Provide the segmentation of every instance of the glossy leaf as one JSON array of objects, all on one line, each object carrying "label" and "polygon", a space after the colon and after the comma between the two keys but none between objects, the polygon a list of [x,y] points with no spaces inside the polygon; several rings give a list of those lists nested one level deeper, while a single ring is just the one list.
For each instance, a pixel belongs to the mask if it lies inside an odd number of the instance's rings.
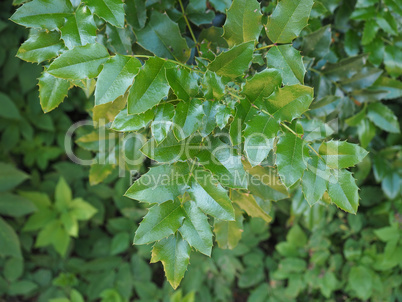
[{"label": "glossy leaf", "polygon": [[135,76],[142,66],[139,60],[133,57],[118,55],[110,58],[105,64],[100,74],[99,73],[97,84],[95,90],[95,104],[98,105],[112,102],[120,96],[124,95],[127,90],[132,84]]},{"label": "glossy leaf", "polygon": [[377,126],[382,129],[389,132],[394,133],[400,133],[400,129],[399,124],[397,118],[391,110],[386,106],[380,103],[371,103],[368,107],[367,117]]},{"label": "glossy leaf", "polygon": [[313,0],[283,0],[278,2],[277,6],[272,14],[268,19],[266,31],[268,36],[273,43],[289,43],[299,35],[301,31],[307,24],[310,12],[313,5]]},{"label": "glossy leaf", "polygon": [[246,124],[244,131],[244,135],[245,141],[244,150],[250,163],[254,166],[258,165],[267,157],[269,153],[273,148],[273,139],[276,135],[280,128],[277,120],[272,116],[260,111],[254,107],[250,109],[247,117]]},{"label": "glossy leaf", "polygon": [[193,173],[194,176],[191,180],[191,188],[188,190],[192,198],[196,203],[197,206],[205,213],[219,219],[226,220],[234,220],[234,210],[231,201],[228,196],[226,190],[218,183],[216,181],[210,173],[210,172],[203,170],[205,169],[196,168]]},{"label": "glossy leaf", "polygon": [[163,165],[151,168],[148,173],[145,174],[140,178],[129,188],[125,194],[127,197],[152,204],[155,203],[161,204],[170,200],[174,200],[185,192],[188,186],[187,183],[189,171],[188,163],[184,162],[185,163],[177,163],[173,165]]},{"label": "glossy leaf", "polygon": [[278,168],[278,172],[284,184],[288,187],[292,185],[302,177],[304,171],[307,167],[306,162],[308,158],[308,149],[304,141],[300,137],[295,135],[292,133],[287,132],[282,136],[280,137],[276,147],[276,164]]},{"label": "glossy leaf", "polygon": [[69,50],[76,46],[83,46],[87,44],[92,44],[96,42],[96,32],[97,28],[93,16],[86,6],[80,6],[75,12],[67,17],[64,26],[60,29],[61,33],[61,37]]},{"label": "glossy leaf", "polygon": [[73,80],[78,80],[97,77],[102,67],[101,65],[106,62],[109,57],[109,54],[106,48],[101,45],[96,43],[97,44],[89,44],[85,46],[78,46],[65,52],[51,63],[47,71],[52,75],[56,77]]},{"label": "glossy leaf", "polygon": [[224,96],[225,90],[225,86],[222,82],[222,78],[215,73],[210,71],[207,71],[204,75],[203,79],[202,80],[202,86],[205,98],[210,99],[218,100],[222,98]]},{"label": "glossy leaf", "polygon": [[243,75],[244,71],[248,68],[250,61],[251,63],[254,46],[254,41],[243,43],[233,47],[227,51],[223,52],[219,55],[208,65],[208,69],[223,77],[227,77],[233,79],[239,76]]},{"label": "glossy leaf", "polygon": [[94,15],[95,14],[106,21],[114,26],[119,27],[124,27],[124,11],[123,2],[119,0],[93,0],[85,2]]},{"label": "glossy leaf", "polygon": [[178,25],[169,18],[167,14],[162,14],[157,11],[152,11],[148,24],[141,30],[136,32],[137,42],[143,47],[158,56],[176,60],[182,62],[186,62],[190,55],[190,51],[185,40],[181,35]]},{"label": "glossy leaf", "polygon": [[162,98],[167,96],[169,89],[169,85],[165,75],[165,68],[172,66],[162,59],[155,57],[148,59],[137,75],[133,85],[131,87],[128,98],[128,114],[138,114],[144,112],[158,104]]},{"label": "glossy leaf", "polygon": [[150,208],[148,214],[144,218],[140,224],[135,234],[134,240],[134,244],[145,244],[160,240],[169,236],[175,233],[182,224],[182,223],[185,218],[184,214],[183,209],[180,202],[176,200],[177,201],[171,202],[173,201],[166,202],[160,205],[156,205]]},{"label": "glossy leaf", "polygon": [[302,189],[306,200],[311,207],[320,200],[327,189],[328,179],[330,175],[330,171],[323,161],[317,155],[311,158],[308,164],[308,169],[304,171],[301,182],[302,182]]},{"label": "glossy leaf", "polygon": [[184,220],[179,230],[184,240],[186,240],[189,244],[189,245],[205,255],[210,256],[213,244],[212,241],[212,233],[210,225],[207,217],[196,205],[194,201],[187,201],[183,206]]},{"label": "glossy leaf", "polygon": [[265,105],[266,109],[273,117],[279,121],[291,121],[296,118],[301,116],[309,107],[312,101],[313,95],[313,89],[309,87],[300,85],[293,85],[291,86],[286,86],[277,90],[266,100]]},{"label": "glossy leaf", "polygon": [[330,26],[324,26],[316,31],[303,37],[302,50],[303,55],[311,57],[316,57],[321,58],[325,56],[329,52],[329,48],[331,43],[331,30]]},{"label": "glossy leaf", "polygon": [[175,125],[173,129],[174,133],[176,137],[179,141],[185,139],[196,131],[201,125],[204,114],[202,102],[200,99],[192,99],[194,100],[179,102],[176,107],[176,112],[173,121]]},{"label": "glossy leaf", "polygon": [[202,165],[214,175],[224,187],[239,188],[247,189],[247,178],[241,161],[241,157],[237,152],[237,151],[230,146],[222,142],[218,139],[211,139],[205,146],[201,146],[200,150],[196,157],[201,165]]},{"label": "glossy leaf", "polygon": [[322,157],[330,168],[339,169],[351,167],[362,161],[363,159],[368,153],[367,151],[355,144],[353,144],[343,141],[330,141],[328,142],[323,142],[319,148],[319,152]]},{"label": "glossy leaf", "polygon": [[250,41],[257,41],[262,28],[261,19],[262,15],[260,11],[260,4],[255,0],[234,0],[230,8],[227,12],[227,16],[226,21],[223,27],[224,29],[224,34],[223,36],[231,47],[235,45]]},{"label": "glossy leaf", "polygon": [[73,13],[73,8],[69,0],[56,0],[52,1],[40,0],[34,0],[23,5],[12,15],[10,19],[14,22],[28,27],[41,28],[49,30],[53,30],[59,28],[64,24],[65,20],[69,15]]},{"label": "glossy leaf", "polygon": [[340,208],[345,211],[355,214],[357,210],[359,203],[358,188],[352,175],[353,174],[346,170],[340,170],[336,173],[335,177],[331,178],[328,184],[328,192],[332,202],[336,204]]},{"label": "glossy leaf", "polygon": [[304,84],[304,75],[306,71],[304,67],[300,53],[291,45],[282,45],[280,46],[275,46],[270,49],[267,54],[267,63],[269,67],[273,67],[280,71],[283,81],[284,85]]},{"label": "glossy leaf", "polygon": [[64,44],[60,39],[60,34],[55,31],[48,32],[42,31],[31,30],[29,38],[22,44],[17,53],[17,55],[19,58],[28,62],[33,62],[40,63],[44,61],[47,61],[58,56],[64,48]]},{"label": "glossy leaf", "polygon": [[152,253],[151,263],[161,261],[164,267],[165,274],[167,279],[173,288],[176,289],[179,285],[181,281],[184,276],[186,270],[189,263],[190,255],[191,250],[189,244],[180,236],[180,232],[175,235],[171,236],[156,243],[153,248]]},{"label": "glossy leaf", "polygon": [[187,101],[194,97],[198,94],[198,87],[197,78],[194,72],[190,72],[184,68],[170,68],[166,70],[166,77],[168,81],[170,86],[178,98],[182,100]]},{"label": "glossy leaf", "polygon": [[127,108],[119,112],[115,118],[111,127],[113,130],[125,132],[136,131],[141,129],[147,126],[151,122],[154,117],[153,110],[149,110],[143,113],[132,115],[127,115]]},{"label": "glossy leaf", "polygon": [[39,79],[39,94],[41,107],[44,112],[48,112],[54,109],[59,106],[59,104],[63,102],[65,98],[68,94],[68,91],[72,86],[70,82],[61,78],[57,78],[53,76],[45,71]]},{"label": "glossy leaf", "polygon": [[273,69],[266,69],[254,75],[254,76],[247,80],[242,89],[241,94],[245,95],[253,104],[260,105],[264,98],[268,97],[277,89],[281,86],[282,80],[281,74],[279,70]]},{"label": "glossy leaf", "polygon": [[169,132],[167,136],[159,145],[155,139],[149,140],[140,150],[148,157],[161,163],[172,163],[176,162],[180,160],[186,160],[193,156],[193,152],[196,153],[200,147],[201,143],[200,136],[190,137],[186,140],[178,141],[174,135],[173,132]]},{"label": "glossy leaf", "polygon": [[234,249],[240,241],[242,235],[243,229],[243,217],[240,212],[236,212],[235,221],[215,221],[214,226],[214,231],[218,245],[221,249]]},{"label": "glossy leaf", "polygon": [[232,191],[232,198],[234,203],[235,203],[250,216],[253,217],[257,217],[262,219],[268,223],[271,222],[272,218],[258,203],[256,199],[254,198],[252,194],[246,193],[240,193],[236,191]]},{"label": "glossy leaf", "polygon": [[156,109],[155,116],[151,125],[151,128],[153,136],[157,142],[157,143],[161,143],[167,136],[169,131],[170,130],[172,125],[172,121],[174,114],[175,107],[171,104],[169,103],[165,103],[167,104],[162,104],[157,107]]}]

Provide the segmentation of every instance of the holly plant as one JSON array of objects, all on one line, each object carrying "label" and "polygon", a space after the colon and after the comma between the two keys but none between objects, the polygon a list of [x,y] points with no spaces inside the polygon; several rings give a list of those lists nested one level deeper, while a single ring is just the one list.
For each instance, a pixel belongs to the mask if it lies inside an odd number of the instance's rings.
[{"label": "holly plant", "polygon": [[[302,57],[292,44],[307,24],[314,0],[283,0],[262,9],[258,0],[234,0],[229,8],[226,1],[209,1],[207,6],[201,1],[183,1],[105,0],[34,0],[21,5],[10,20],[30,28],[29,38],[19,48],[17,56],[25,61],[43,64],[43,72],[39,79],[40,102],[44,113],[53,110],[63,101],[72,87],[80,87],[89,97],[94,92],[94,107],[91,112],[99,130],[120,134],[117,144],[107,144],[92,164],[91,172],[97,176],[95,183],[107,177],[109,169],[124,166],[126,156],[115,155],[142,152],[150,169],[129,187],[125,196],[149,204],[149,210],[136,231],[134,241],[136,245],[153,244],[151,262],[162,262],[168,280],[174,289],[180,284],[189,263],[192,250],[210,256],[213,245],[213,231],[218,245],[223,248],[233,248],[241,238],[243,214],[270,222],[272,209],[277,201],[288,198],[301,188],[305,198],[311,206],[317,203],[332,204],[349,213],[356,213],[359,203],[358,188],[349,169],[361,161],[368,153],[356,144],[330,139],[337,127],[304,115],[315,101],[313,88],[304,85],[305,68]],[[57,205],[64,197],[57,193],[55,208],[63,212],[59,229],[66,233],[63,238],[76,235],[76,222],[69,216]],[[214,13],[226,11],[226,20],[223,26],[204,27],[200,34],[192,30],[212,21]],[[89,146],[100,145],[101,135],[93,135],[80,142]],[[36,245],[54,243],[41,232]],[[126,143],[128,137],[135,137],[135,143]],[[100,157],[108,159],[104,165],[98,161]]]}]

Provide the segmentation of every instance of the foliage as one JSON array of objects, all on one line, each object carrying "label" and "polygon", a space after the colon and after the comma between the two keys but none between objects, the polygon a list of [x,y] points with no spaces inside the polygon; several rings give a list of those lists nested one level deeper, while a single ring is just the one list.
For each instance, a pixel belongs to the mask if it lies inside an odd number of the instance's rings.
[{"label": "foliage", "polygon": [[[0,292],[8,296],[33,297],[39,301],[205,301],[290,301],[300,298],[335,300],[346,294],[351,298],[379,301],[401,299],[401,164],[401,139],[398,119],[401,109],[394,100],[401,97],[398,21],[400,12],[395,2],[357,1],[281,1],[277,4],[249,0],[197,2],[166,1],[160,2],[104,0],[87,2],[60,0],[48,4],[41,0],[34,0],[19,7],[10,20],[31,28],[27,41],[16,49],[25,31],[4,20],[3,76],[1,100],[5,109],[1,115],[1,160],[15,163],[27,173],[20,172],[8,164],[2,164],[1,192],[0,214],[1,242],[0,263],[4,269],[0,281]],[[96,156],[89,170],[90,187],[86,179],[87,169],[67,162],[64,156],[64,135],[71,124],[86,115],[85,110],[91,115],[97,128],[87,127],[78,129],[74,151],[84,159]],[[176,288],[187,271],[180,290],[173,294],[169,286],[161,286],[159,266],[145,264],[148,259],[152,262],[162,261],[169,284]],[[22,64],[14,56],[30,62],[41,63],[44,69],[39,79],[39,96],[44,115],[39,112],[34,73],[39,74],[38,65]],[[143,175],[122,196],[129,184],[129,177],[118,178],[121,168],[138,171]],[[373,53],[366,35],[387,44],[383,54]],[[174,173],[179,173],[166,182],[148,183]],[[379,19],[380,31],[372,23],[373,16]],[[332,203],[345,211],[358,214],[349,215],[332,207]],[[361,188],[360,201],[354,177]],[[213,248],[213,231],[219,248]],[[217,24],[225,12],[227,21]],[[134,247],[129,246],[135,230]],[[370,150],[369,155],[357,143]],[[128,164],[127,158],[138,160]]]}]

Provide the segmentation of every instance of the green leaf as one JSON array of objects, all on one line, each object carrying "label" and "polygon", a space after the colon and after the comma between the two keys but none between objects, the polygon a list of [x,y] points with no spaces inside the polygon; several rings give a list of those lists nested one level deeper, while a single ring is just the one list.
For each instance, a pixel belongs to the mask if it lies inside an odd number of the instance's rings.
[{"label": "green leaf", "polygon": [[254,49],[254,40],[249,42],[243,43],[233,47],[227,51],[220,54],[208,65],[208,69],[223,77],[227,77],[233,79],[243,75],[246,69],[248,69],[249,63],[251,62]]},{"label": "green leaf", "polygon": [[144,66],[140,70],[135,79],[134,83],[129,91],[128,100],[128,114],[138,114],[144,112],[158,104],[161,100],[163,98],[167,96],[169,91],[169,85],[165,75],[165,68],[172,67],[172,63],[167,62],[161,58],[151,57],[146,62]]},{"label": "green leaf", "polygon": [[239,188],[247,189],[247,177],[243,168],[240,155],[231,146],[224,143],[217,138],[212,138],[204,145],[198,144],[200,152],[195,155],[198,160],[198,163],[211,172],[224,187]]},{"label": "green leaf", "polygon": [[63,177],[60,177],[60,178],[56,186],[55,193],[55,206],[58,211],[62,212],[66,210],[70,205],[72,198],[72,193],[70,188]]},{"label": "green leaf", "polygon": [[13,282],[11,283],[8,291],[8,295],[12,296],[23,295],[27,295],[35,291],[38,287],[39,286],[35,283],[31,281],[25,280],[18,280],[20,281]]},{"label": "green leaf", "polygon": [[250,103],[248,99],[242,99],[236,106],[236,113],[231,124],[230,125],[230,129],[229,131],[231,143],[235,146],[240,144],[242,141],[242,131],[244,127],[244,122],[246,119],[247,114],[249,113],[251,104]]},{"label": "green leaf", "polygon": [[358,297],[363,300],[367,300],[371,295],[373,287],[372,271],[364,266],[360,265],[358,266],[352,266],[349,273],[348,278],[348,284]]},{"label": "green leaf", "polygon": [[199,26],[203,24],[207,24],[211,23],[215,16],[215,13],[211,10],[207,8],[206,3],[205,1],[194,0],[190,0],[186,8],[186,14],[189,20],[196,25]]},{"label": "green leaf", "polygon": [[21,116],[19,110],[13,100],[12,100],[5,94],[0,92],[0,102],[2,109],[0,112],[0,116],[6,119],[11,120],[20,120]]},{"label": "green leaf", "polygon": [[79,229],[78,223],[77,219],[68,212],[63,212],[61,215],[60,220],[65,230],[68,234],[69,235],[73,237],[78,237]]},{"label": "green leaf", "polygon": [[97,212],[98,210],[93,206],[89,203],[80,198],[76,198],[71,201],[70,206],[70,210],[72,215],[78,220],[86,221],[93,217]]},{"label": "green leaf", "polygon": [[118,28],[108,24],[106,26],[107,43],[108,47],[113,53],[118,53],[124,55],[133,55],[132,47],[133,41],[135,38],[132,31],[130,27]]},{"label": "green leaf", "polygon": [[280,122],[283,121],[287,121],[289,122],[296,118],[300,117],[309,107],[312,101],[313,97],[313,89],[310,87],[299,85],[293,85],[291,86],[286,86],[277,90],[266,100],[265,105],[267,110],[274,118]]},{"label": "green leaf", "polygon": [[29,200],[21,196],[9,193],[0,193],[0,214],[8,216],[16,217],[20,217],[31,213],[36,211],[37,209],[33,203]]},{"label": "green leaf", "polygon": [[237,191],[232,191],[232,199],[234,203],[235,203],[250,216],[258,218],[257,217],[261,218],[268,223],[272,220],[272,217],[262,209],[254,197],[254,196],[248,193],[240,193]]},{"label": "green leaf", "polygon": [[51,63],[47,71],[52,75],[56,77],[73,80],[78,80],[97,77],[102,67],[101,65],[109,59],[109,54],[106,48],[98,43],[95,44],[89,44],[85,46],[78,46],[65,52]]},{"label": "green leaf", "polygon": [[270,167],[264,167],[260,166],[252,167],[248,162],[243,162],[245,170],[250,174],[250,180],[248,188],[251,193],[256,196],[264,200],[269,201],[276,201],[290,197],[287,189],[282,182],[277,172],[274,168]]},{"label": "green leaf", "polygon": [[14,22],[28,27],[41,28],[49,30],[59,29],[64,23],[66,18],[73,12],[73,8],[69,0],[56,0],[52,1],[42,0],[34,0],[24,4],[12,15],[10,19]]},{"label": "green leaf", "polygon": [[184,163],[179,162],[172,165],[163,165],[151,168],[148,173],[143,175],[129,188],[125,194],[127,197],[152,204],[153,203],[157,203],[161,204],[169,200],[174,200],[185,192],[188,186],[187,184],[189,169],[188,165],[185,161]]},{"label": "green leaf", "polygon": [[378,30],[378,26],[376,21],[374,19],[370,19],[365,22],[364,27],[361,44],[363,45],[367,45],[373,41],[376,35]]},{"label": "green leaf", "polygon": [[344,49],[347,55],[349,56],[353,56],[357,55],[360,51],[360,44],[359,40],[360,38],[356,31],[351,29],[350,29],[346,32],[345,36],[344,45]]},{"label": "green leaf", "polygon": [[258,165],[267,157],[269,153],[273,148],[274,138],[280,129],[278,122],[273,116],[260,111],[256,108],[252,107],[247,115],[246,126],[244,130],[244,136],[245,140],[244,145],[244,150],[248,159],[252,166]]},{"label": "green leaf", "polygon": [[146,22],[147,17],[146,13],[147,11],[145,5],[145,1],[143,0],[127,0],[126,2],[125,0],[126,7],[125,5],[126,11],[126,19],[128,24],[132,26],[134,30],[138,30],[144,27]]},{"label": "green leaf", "polygon": [[343,210],[355,214],[357,211],[358,205],[359,203],[358,188],[352,175],[352,173],[346,170],[339,170],[334,177],[330,179],[328,186],[328,193],[333,203]]},{"label": "green leaf", "polygon": [[124,3],[120,0],[92,0],[86,2],[86,3],[94,15],[95,14],[106,21],[114,26],[119,27],[124,27]]},{"label": "green leaf", "polygon": [[137,131],[147,126],[151,122],[154,117],[154,113],[152,109],[139,114],[131,115],[127,115],[127,109],[123,109],[125,110],[121,110],[115,118],[111,126],[112,130],[124,132]]},{"label": "green leaf", "polygon": [[200,148],[201,144],[201,140],[199,136],[190,137],[186,140],[178,141],[174,135],[173,132],[169,132],[166,138],[159,144],[157,144],[156,139],[153,138],[146,143],[140,150],[148,157],[161,163],[172,163],[176,162],[180,160],[187,160],[187,158],[191,158],[196,151]]},{"label": "green leaf", "polygon": [[92,44],[96,42],[96,32],[97,28],[93,16],[86,6],[79,6],[75,12],[67,17],[64,26],[60,29],[61,33],[61,37],[68,49],[72,49],[76,46],[83,46],[87,44]]},{"label": "green leaf", "polygon": [[382,189],[386,196],[391,199],[395,199],[400,193],[401,187],[401,179],[397,171],[394,171],[387,174],[382,181],[381,186]]},{"label": "green leaf", "polygon": [[303,55],[311,57],[323,58],[329,51],[329,49],[331,42],[331,26],[327,25],[303,37],[302,48]]},{"label": "green leaf", "polygon": [[222,221],[216,220],[214,224],[214,231],[218,245],[222,249],[234,249],[238,244],[241,238],[243,231],[243,216],[240,211],[236,211],[235,221]]},{"label": "green leaf", "polygon": [[3,257],[7,256],[18,257],[22,257],[20,248],[20,244],[19,239],[13,228],[4,220],[0,217],[0,256]]},{"label": "green leaf", "polygon": [[70,243],[70,239],[69,235],[59,220],[55,220],[47,224],[39,233],[36,240],[35,245],[37,247],[42,247],[52,245],[59,254],[63,257],[65,256],[68,247]]},{"label": "green leaf", "polygon": [[155,116],[151,125],[151,128],[153,136],[159,145],[167,136],[170,129],[172,125],[172,121],[174,114],[175,108],[172,104],[168,103],[167,103],[159,105],[156,109]]},{"label": "green leaf", "polygon": [[4,268],[3,273],[6,279],[11,283],[13,283],[21,277],[24,271],[24,260],[21,258],[12,257],[6,261],[3,268]]},{"label": "green leaf", "polygon": [[221,220],[234,220],[234,209],[225,189],[216,181],[210,172],[200,168],[194,168],[193,175],[189,191],[190,195],[196,203],[199,208],[205,213]]},{"label": "green leaf", "polygon": [[303,172],[307,167],[306,162],[309,156],[308,153],[308,149],[302,138],[286,131],[285,134],[279,138],[277,145],[276,152],[276,164],[278,168],[278,173],[281,178],[283,182],[287,187],[291,186],[303,176]]},{"label": "green leaf", "polygon": [[187,45],[186,40],[181,36],[179,26],[169,18],[167,14],[162,14],[157,11],[152,11],[149,22],[142,30],[136,31],[137,43],[146,49],[152,52],[157,56],[176,60],[182,62],[186,62],[190,56],[190,50]]},{"label": "green leaf", "polygon": [[392,110],[391,110],[386,106],[380,103],[371,103],[368,107],[367,117],[377,126],[382,129],[389,132],[394,133],[400,133],[400,129],[398,121]]},{"label": "green leaf", "polygon": [[343,59],[336,63],[328,63],[322,71],[325,76],[334,81],[338,81],[351,78],[355,74],[360,71],[365,64],[366,59],[366,55],[360,55]]},{"label": "green leaf", "polygon": [[197,77],[194,72],[190,72],[186,69],[181,67],[172,68],[166,69],[166,77],[168,81],[171,88],[178,98],[182,100],[187,101],[194,97],[198,94],[198,88]]},{"label": "green leaf", "polygon": [[153,247],[152,254],[151,263],[161,261],[164,267],[165,274],[167,279],[173,288],[176,289],[179,285],[181,281],[184,276],[186,270],[189,263],[190,253],[191,249],[187,242],[180,236],[180,232],[175,234],[177,235],[171,236],[156,243]]},{"label": "green leaf", "polygon": [[225,92],[225,86],[222,82],[222,80],[220,76],[219,76],[215,73],[208,70],[207,70],[202,80],[202,86],[205,98],[208,99],[219,100],[224,96]]},{"label": "green leaf", "polygon": [[305,170],[302,179],[301,183],[304,197],[311,207],[320,200],[327,189],[328,181],[330,174],[330,170],[323,161],[317,156],[313,156],[308,163],[308,170]]},{"label": "green leaf", "polygon": [[274,68],[278,69],[282,76],[284,86],[285,85],[304,84],[304,76],[306,71],[300,53],[291,45],[282,45],[280,46],[275,46],[270,49],[267,54],[267,65]]},{"label": "green leaf", "polygon": [[111,244],[110,254],[112,255],[116,255],[121,253],[125,251],[129,248],[130,244],[130,234],[126,232],[120,232],[113,237]]},{"label": "green leaf", "polygon": [[70,82],[61,78],[57,78],[45,71],[39,79],[39,93],[40,103],[43,111],[46,113],[54,109],[60,105],[68,95],[68,91],[72,86]]},{"label": "green leaf", "polygon": [[268,97],[277,89],[281,86],[282,82],[281,71],[274,69],[266,69],[257,73],[252,77],[246,81],[241,92],[241,94],[246,96],[253,104],[259,105],[263,100],[263,99]]},{"label": "green leaf", "polygon": [[212,239],[212,234],[210,226],[207,216],[201,211],[193,201],[187,201],[183,206],[184,220],[179,230],[184,240],[188,242],[190,246],[194,248],[200,252],[210,257],[213,244]]},{"label": "green leaf", "polygon": [[328,167],[336,169],[339,169],[351,167],[362,161],[363,159],[368,153],[367,151],[355,144],[353,144],[343,141],[331,141],[327,142],[323,142],[319,149],[319,153],[325,161]]},{"label": "green leaf", "polygon": [[385,47],[385,51],[384,62],[386,71],[393,77],[399,77],[402,73],[402,52],[400,51],[400,47],[399,47],[395,45],[389,45]]},{"label": "green leaf", "polygon": [[398,33],[398,25],[394,18],[393,18],[392,14],[387,11],[385,11],[380,14],[377,15],[375,19],[380,28],[381,28],[386,32],[391,35],[397,35]]},{"label": "green leaf", "polygon": [[313,0],[280,0],[278,3],[273,13],[268,19],[266,30],[270,40],[275,43],[289,43],[299,35],[301,31],[307,24],[308,20],[313,4]]},{"label": "green leaf", "polygon": [[260,5],[258,1],[254,0],[234,0],[230,8],[227,12],[226,17],[226,21],[223,27],[224,29],[224,34],[223,36],[231,47],[235,45],[250,41],[257,41],[262,28],[261,19],[262,15],[260,11]]},{"label": "green leaf", "polygon": [[100,72],[95,90],[95,105],[106,104],[104,103],[112,102],[120,96],[124,95],[127,90],[132,84],[135,76],[139,71],[142,65],[137,58],[116,54],[115,56],[110,58],[104,65],[102,71]]},{"label": "green leaf", "polygon": [[140,224],[135,234],[134,240],[134,244],[145,244],[160,240],[169,236],[173,234],[178,230],[182,223],[185,218],[183,210],[180,201],[174,200],[176,201],[169,201],[159,205],[156,205],[150,208],[149,211]]},{"label": "green leaf", "polygon": [[31,30],[28,40],[27,40],[22,44],[17,53],[17,57],[28,62],[33,62],[40,63],[49,60],[58,56],[64,48],[64,43],[60,39],[60,34],[55,31],[45,31]]},{"label": "green leaf", "polygon": [[186,138],[192,134],[201,126],[204,115],[202,100],[198,99],[193,99],[189,101],[179,102],[176,107],[176,111],[173,120],[175,126],[173,129],[174,134],[179,141]]},{"label": "green leaf", "polygon": [[381,90],[379,91],[384,91],[384,95],[381,96],[381,99],[385,100],[397,98],[402,97],[402,82],[397,80],[393,79],[383,76],[382,76],[378,78],[378,80],[369,88],[376,91]]},{"label": "green leaf", "polygon": [[10,190],[11,190],[16,187],[25,180],[30,177],[27,174],[17,169],[11,165],[9,164],[0,162],[0,192],[4,192]]}]

